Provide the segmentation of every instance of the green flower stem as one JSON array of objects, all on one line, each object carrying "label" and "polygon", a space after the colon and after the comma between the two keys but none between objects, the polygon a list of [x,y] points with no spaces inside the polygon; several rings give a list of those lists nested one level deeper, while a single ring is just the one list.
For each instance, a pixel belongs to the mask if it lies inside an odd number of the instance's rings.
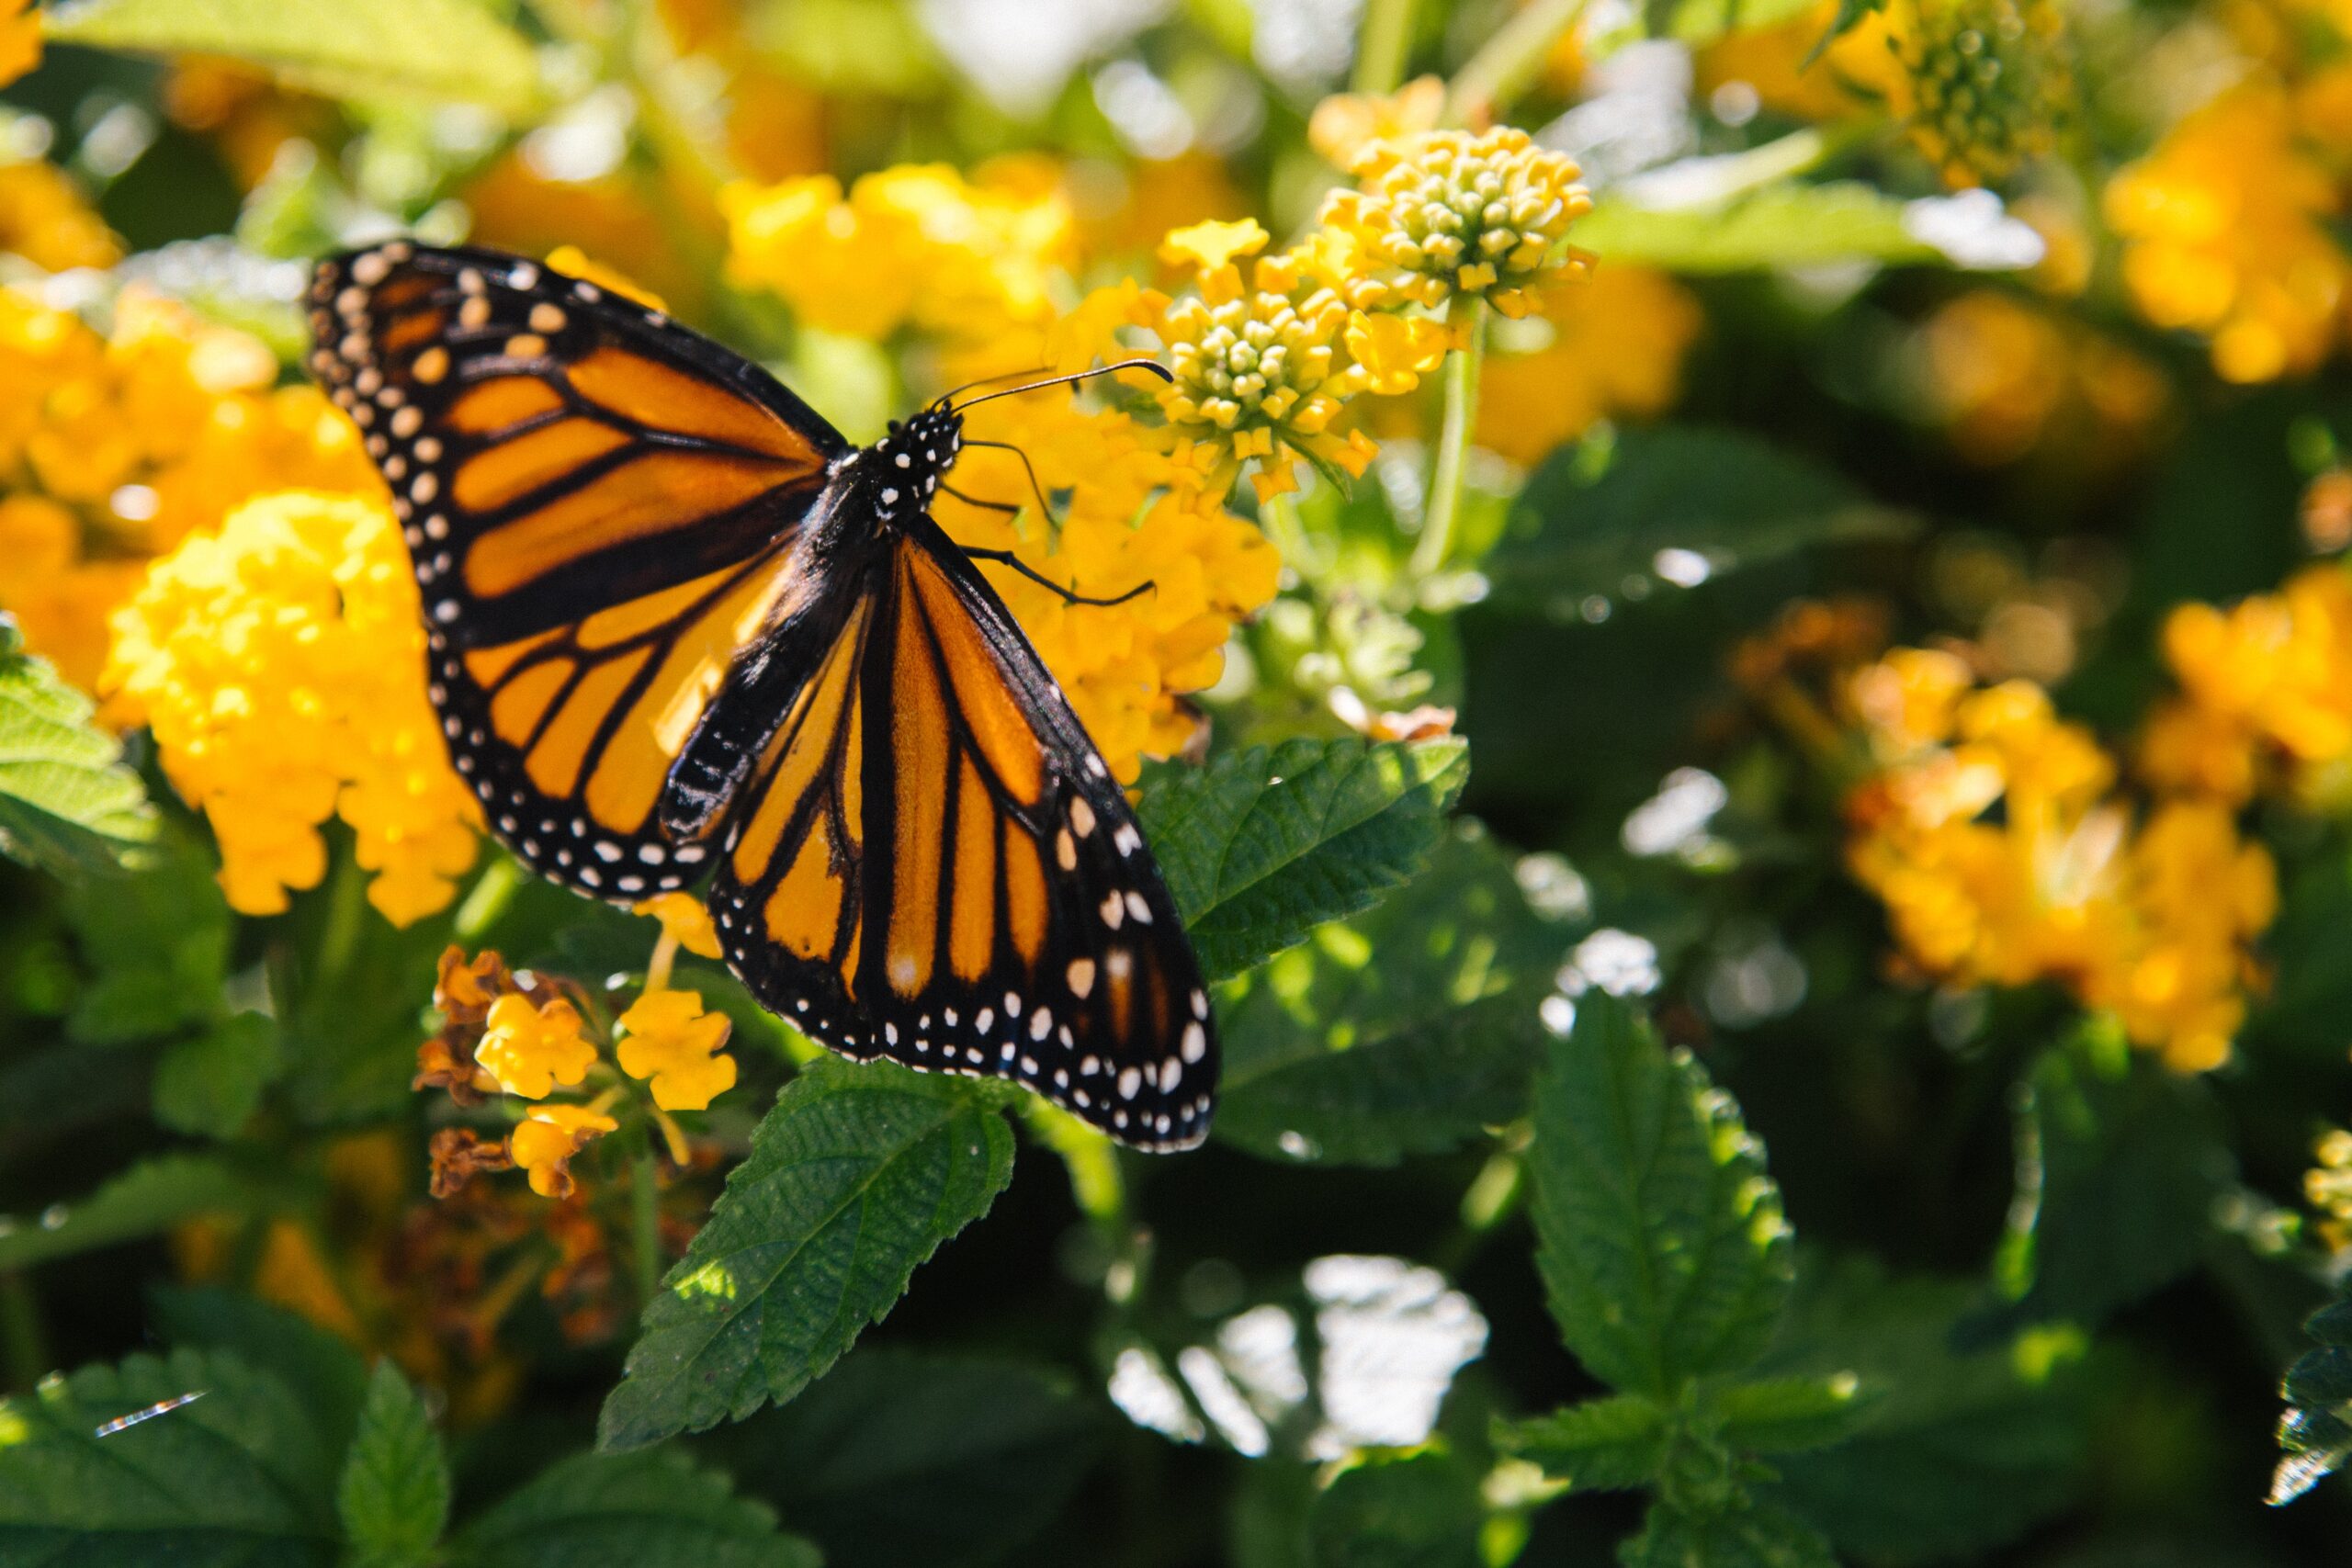
[{"label": "green flower stem", "polygon": [[1258,517],[1262,531],[1295,576],[1304,581],[1312,575],[1310,569],[1311,546],[1298,510],[1295,493],[1284,492],[1267,499],[1258,508]]},{"label": "green flower stem", "polygon": [[518,863],[506,855],[494,852],[484,870],[459,906],[454,919],[454,938],[469,946],[477,943],[496,924],[524,884],[525,876]]},{"label": "green flower stem", "polygon": [[1579,19],[1586,0],[1531,0],[1495,32],[1456,74],[1447,92],[1444,120],[1458,127],[1475,118],[1497,118],[1533,82],[1555,40]]},{"label": "green flower stem", "polygon": [[649,1132],[644,1145],[631,1161],[630,1175],[631,1224],[633,1262],[644,1300],[650,1303],[659,1289],[661,1276],[660,1236],[656,1160]]},{"label": "green flower stem", "polygon": [[30,1390],[53,1369],[38,1303],[28,1280],[21,1269],[0,1270],[0,1376],[6,1376],[5,1387],[20,1391]]},{"label": "green flower stem", "polygon": [[1459,511],[1467,457],[1476,426],[1479,381],[1487,332],[1487,307],[1483,299],[1468,299],[1464,346],[1448,357],[1445,371],[1442,422],[1425,520],[1408,566],[1416,581],[1425,581],[1443,567],[1450,550]]},{"label": "green flower stem", "polygon": [[1414,31],[1416,0],[1368,0],[1361,31],[1357,55],[1350,84],[1352,91],[1362,94],[1387,94],[1401,85],[1409,58]]}]

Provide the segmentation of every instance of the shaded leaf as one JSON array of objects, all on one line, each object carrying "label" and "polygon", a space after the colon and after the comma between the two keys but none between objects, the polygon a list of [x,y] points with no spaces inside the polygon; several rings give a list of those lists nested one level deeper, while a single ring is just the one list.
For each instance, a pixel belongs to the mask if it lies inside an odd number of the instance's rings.
[{"label": "shaded leaf", "polygon": [[1658,1478],[1673,1432],[1668,1412],[1650,1399],[1636,1395],[1621,1395],[1587,1401],[1544,1416],[1495,1424],[1494,1439],[1498,1448],[1537,1464],[1547,1475],[1577,1490],[1622,1489],[1646,1485]]},{"label": "shaded leaf", "polygon": [[1619,1390],[1670,1400],[1693,1378],[1742,1371],[1763,1350],[1786,1297],[1793,1263],[1779,1195],[1728,1095],[1715,1089],[1688,1052],[1668,1053],[1626,1007],[1596,991],[1580,1001],[1572,1037],[1555,1043],[1536,1086],[1533,1144],[1530,1156],[1538,1261],[1564,1340],[1589,1370]]},{"label": "shaded leaf", "polygon": [[1223,756],[1204,768],[1158,770],[1147,784],[1139,818],[1192,937],[1205,976],[1214,981],[1239,973],[1301,941],[1318,924],[1362,911],[1416,874],[1442,834],[1444,816],[1468,776],[1466,742],[1450,738],[1408,744],[1301,739]]},{"label": "shaded leaf", "polygon": [[1308,1514],[1309,1558],[1317,1568],[1483,1568],[1479,1534],[1485,1517],[1476,1471],[1456,1454],[1428,1450],[1398,1459],[1374,1459],[1344,1472],[1314,1500]]},{"label": "shaded leaf", "polygon": [[295,1393],[332,1453],[344,1453],[353,1438],[369,1383],[368,1370],[356,1350],[342,1338],[288,1310],[243,1292],[220,1288],[156,1285],[148,1292],[149,1319],[155,1329],[173,1348],[231,1353],[251,1368],[275,1377]]},{"label": "shaded leaf", "polygon": [[786,1406],[763,1414],[727,1434],[723,1447],[741,1487],[775,1504],[783,1517],[822,1546],[829,1568],[890,1568],[902,1563],[964,1568],[1001,1559],[1057,1517],[1101,1452],[1102,1425],[1095,1409],[1050,1376],[1020,1365],[866,1349],[850,1356]]},{"label": "shaded leaf", "polygon": [[447,1553],[452,1568],[819,1568],[820,1556],[808,1543],[777,1529],[774,1514],[763,1505],[734,1495],[726,1478],[670,1450],[620,1455],[582,1454],[558,1462],[456,1533]]},{"label": "shaded leaf", "polygon": [[130,874],[85,880],[70,888],[62,908],[83,957],[92,972],[67,1022],[74,1039],[93,1043],[152,1041],[211,1022],[220,1015],[232,942],[232,916],[206,858],[181,833],[164,835],[145,864]]},{"label": "shaded leaf", "polygon": [[1332,925],[1222,990],[1218,1010],[1226,1055],[1216,1135],[1263,1156],[1378,1165],[1449,1148],[1524,1111],[1530,1074],[1544,1035],[1536,1011],[1559,956],[1562,942],[1529,909],[1501,851],[1466,827],[1441,844],[1420,879],[1369,913]]},{"label": "shaded leaf", "polygon": [[1732,1449],[1748,1452],[1777,1453],[1811,1450],[1841,1440],[1856,1432],[1881,1390],[1865,1386],[1855,1373],[1846,1371],[1825,1375],[1761,1380],[1724,1388],[1714,1396],[1713,1408],[1719,1438]]},{"label": "shaded leaf", "polygon": [[1642,1534],[1621,1548],[1620,1560],[1627,1568],[1837,1568],[1837,1560],[1822,1533],[1789,1511],[1768,1504],[1750,1504],[1707,1510],[1687,1510],[1661,1501],[1650,1507]]},{"label": "shaded leaf", "polygon": [[174,1045],[161,1057],[154,1082],[154,1116],[161,1124],[179,1132],[217,1138],[232,1137],[258,1108],[264,1089],[280,1072],[283,1062],[276,1022],[265,1015],[248,1012],[223,1019],[206,1033]]},{"label": "shaded leaf", "polygon": [[0,615],[0,852],[62,875],[119,871],[134,863],[155,837],[159,822],[137,774],[121,763],[119,743],[92,721],[92,700],[60,678],[46,661],[24,653],[15,622]]},{"label": "shaded leaf", "polygon": [[2280,1389],[2286,1406],[2279,1427],[2280,1458],[2274,1473],[2268,1500],[2275,1505],[2291,1501],[2352,1460],[2352,1283],[2346,1283],[2336,1300],[2310,1315],[2304,1330],[2316,1344],[2291,1363]]},{"label": "shaded leaf", "polygon": [[[231,1356],[182,1349],[164,1359],[134,1355],[117,1367],[93,1366],[0,1405],[0,1429],[13,1434],[0,1448],[0,1563],[41,1563],[47,1568],[226,1568],[242,1564],[326,1565],[337,1551],[332,1496],[334,1455],[285,1384]],[[155,1403],[198,1390],[201,1399],[100,1438],[100,1424]]]},{"label": "shaded leaf", "polygon": [[46,12],[43,31],[52,39],[96,47],[164,54],[200,53],[232,57],[262,67],[292,85],[330,96],[378,100],[416,96],[475,103],[514,116],[528,111],[537,99],[537,64],[530,44],[482,6],[461,0],[399,0],[399,4],[352,4],[347,0],[76,0]]},{"label": "shaded leaf", "polygon": [[1012,1138],[1002,1118],[960,1079],[923,1076],[883,1063],[862,1066],[831,1061],[814,1064],[788,1085],[755,1133],[751,1156],[733,1171],[707,1224],[648,1308],[623,1381],[605,1404],[599,1435],[605,1446],[621,1449],[749,1415],[765,1402],[789,1400],[846,1350],[867,1322],[880,1320],[904,1292],[914,1268],[987,1209],[1010,1179]]},{"label": "shaded leaf", "polygon": [[1979,1553],[2013,1539],[2066,1504],[2080,1482],[2084,1438],[2072,1380],[2064,1370],[2007,1343],[1963,1352],[1954,1348],[1954,1330],[1976,1295],[1970,1285],[1929,1280],[1889,1280],[1870,1265],[1854,1262],[1808,1272],[1792,1303],[1786,1329],[1761,1369],[1772,1373],[1853,1371],[1875,1395],[1862,1412],[1856,1435],[1829,1448],[1776,1457],[1773,1493],[1829,1531],[1838,1548],[1894,1565]]},{"label": "shaded leaf", "polygon": [[1905,536],[1917,526],[1909,516],[1877,507],[1842,474],[1743,432],[1719,427],[1666,425],[1623,429],[1607,447],[1563,446],[1539,468],[1516,502],[1506,536],[1488,563],[1495,602],[1569,619],[1593,595],[1615,598],[1632,578],[1645,581],[1667,570],[1712,577],[1824,545]]},{"label": "shaded leaf", "polygon": [[198,1214],[245,1212],[267,1196],[257,1182],[225,1162],[202,1156],[166,1155],[128,1168],[79,1201],[63,1202],[37,1216],[21,1216],[0,1224],[0,1268],[17,1268],[158,1233]]},{"label": "shaded leaf", "polygon": [[421,1399],[388,1357],[377,1362],[360,1413],[356,1433],[345,1454],[337,1493],[337,1507],[356,1563],[365,1568],[405,1568],[428,1562],[447,1521],[451,1482],[446,1455]]}]

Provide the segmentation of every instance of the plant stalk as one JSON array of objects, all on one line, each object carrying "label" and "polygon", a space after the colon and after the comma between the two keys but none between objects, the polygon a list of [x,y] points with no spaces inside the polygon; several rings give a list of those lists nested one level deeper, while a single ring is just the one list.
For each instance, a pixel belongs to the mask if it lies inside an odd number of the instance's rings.
[{"label": "plant stalk", "polygon": [[1409,59],[1414,32],[1416,0],[1367,0],[1351,85],[1354,93],[1380,95],[1393,92],[1401,85]]},{"label": "plant stalk", "polygon": [[1483,299],[1469,299],[1464,344],[1447,359],[1443,389],[1443,415],[1424,525],[1408,563],[1415,582],[1425,581],[1443,567],[1452,547],[1460,506],[1469,448],[1475,432],[1488,310]]},{"label": "plant stalk", "polygon": [[1586,0],[1531,0],[1496,31],[1455,74],[1447,95],[1443,123],[1459,126],[1476,120],[1486,122],[1499,117],[1533,82],[1555,40],[1579,19]]}]

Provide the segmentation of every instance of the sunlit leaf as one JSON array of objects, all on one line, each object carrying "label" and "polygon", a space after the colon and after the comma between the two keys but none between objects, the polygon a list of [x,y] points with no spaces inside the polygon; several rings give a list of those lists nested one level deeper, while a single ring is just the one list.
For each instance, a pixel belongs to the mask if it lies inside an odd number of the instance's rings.
[{"label": "sunlit leaf", "polygon": [[1657,1480],[1674,1430],[1668,1410],[1640,1395],[1621,1395],[1586,1401],[1544,1416],[1497,1425],[1495,1436],[1498,1446],[1541,1467],[1546,1475],[1580,1491],[1633,1488]]},{"label": "sunlit leaf", "polygon": [[410,96],[469,102],[519,117],[537,102],[537,63],[530,44],[483,6],[462,0],[74,0],[44,13],[44,32],[52,39],[96,47],[165,54],[197,53],[227,56],[259,65],[297,87],[335,97],[384,100]]},{"label": "sunlit leaf", "polygon": [[605,1447],[619,1449],[746,1416],[764,1404],[791,1399],[845,1351],[868,1322],[880,1321],[905,1291],[913,1270],[943,1243],[985,1212],[1010,1179],[1012,1138],[1004,1120],[960,1079],[923,1076],[883,1063],[861,1066],[828,1060],[802,1071],[757,1129],[750,1156],[732,1171],[709,1219],[648,1308],[623,1381],[605,1404],[599,1435]]},{"label": "sunlit leaf", "polygon": [[1224,756],[1203,769],[1163,769],[1148,784],[1139,818],[1210,980],[1238,974],[1302,940],[1316,925],[1361,911],[1415,875],[1442,836],[1444,815],[1468,776],[1467,745],[1452,738],[1411,743],[1297,740]]},{"label": "sunlit leaf", "polygon": [[2279,1426],[2280,1459],[2275,1470],[2269,1500],[2275,1505],[2291,1501],[2352,1460],[2352,1287],[2342,1288],[2337,1299],[2310,1316],[2304,1330],[2316,1344],[2294,1360],[2284,1378],[2281,1393],[2287,1406]]},{"label": "sunlit leaf", "polygon": [[1607,262],[1638,263],[1683,273],[1724,273],[1795,267],[1845,262],[1906,263],[1941,260],[1941,253],[1914,234],[1905,222],[1906,203],[1861,182],[1806,183],[1784,180],[1724,202],[1665,208],[1637,206],[1623,198],[1602,200],[1575,226],[1574,240]]},{"label": "sunlit leaf", "polygon": [[61,680],[47,662],[26,654],[13,620],[0,614],[0,852],[62,874],[113,872],[137,861],[157,833],[157,819],[137,775],[121,763],[119,743],[94,723],[91,699]]}]

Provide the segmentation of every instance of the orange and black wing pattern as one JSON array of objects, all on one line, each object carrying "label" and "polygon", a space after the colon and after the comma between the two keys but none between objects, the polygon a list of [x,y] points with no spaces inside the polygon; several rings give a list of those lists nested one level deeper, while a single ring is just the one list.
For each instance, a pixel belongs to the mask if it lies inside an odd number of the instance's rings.
[{"label": "orange and black wing pattern", "polygon": [[429,680],[455,765],[475,789],[502,840],[540,874],[590,894],[625,902],[691,882],[707,871],[707,846],[665,836],[656,809],[672,766],[741,649],[792,610],[803,588],[786,564],[792,539],[847,446],[834,430],[764,372],[634,301],[516,256],[393,243],[322,262],[311,288],[312,372],[355,422],[392,493],[422,591],[430,644]]},{"label": "orange and black wing pattern", "polygon": [[762,1000],[824,1044],[857,1059],[887,1055],[916,1069],[1011,1077],[1127,1143],[1164,1150],[1197,1145],[1207,1129],[1217,1066],[1210,1004],[1179,916],[1114,779],[999,599],[937,525],[922,517],[876,547],[848,595],[728,823],[708,901],[730,961]]}]

